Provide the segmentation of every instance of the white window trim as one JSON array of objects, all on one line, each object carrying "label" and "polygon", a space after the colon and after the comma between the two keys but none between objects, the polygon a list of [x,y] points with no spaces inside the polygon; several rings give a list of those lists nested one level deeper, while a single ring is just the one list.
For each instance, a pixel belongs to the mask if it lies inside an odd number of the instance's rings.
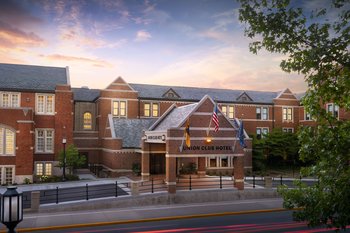
[{"label": "white window trim", "polygon": [[264,136],[263,132],[265,128],[266,130],[267,128],[267,133],[269,133],[269,127],[256,127],[255,133],[257,137],[258,133],[257,135],[257,129],[260,129],[261,131],[261,138],[265,137]]},{"label": "white window trim", "polygon": [[[114,117],[123,118],[127,118],[128,114],[128,100],[126,99],[112,99],[111,102],[111,115]],[[121,116],[120,113],[120,102],[125,102],[125,116]],[[118,115],[114,115],[114,111],[113,104],[115,102],[119,102],[118,109]]]},{"label": "white window trim", "polygon": [[[227,154],[228,160],[228,166],[226,167],[222,167],[222,157],[218,156],[206,157],[206,161],[205,159],[206,164],[206,168],[214,169],[223,168],[221,169],[226,169],[233,168],[233,158],[235,157],[228,155]],[[212,159],[216,159],[216,165],[218,166],[212,167],[210,165],[210,160]]]},{"label": "white window trim", "polygon": [[[259,120],[264,121],[268,121],[270,117],[268,116],[270,115],[269,112],[269,107],[265,106],[258,106],[260,107],[256,107],[255,111],[256,119]],[[267,119],[263,119],[263,109],[266,108],[267,110]],[[260,118],[257,118],[257,109],[260,109]]]},{"label": "white window trim", "polygon": [[[221,103],[220,108],[222,112],[223,113],[224,113],[227,118],[231,120],[235,118],[235,105],[229,104],[222,104]],[[230,117],[230,108],[234,109],[233,110],[233,115],[234,116]],[[224,110],[221,108],[226,107],[226,111],[222,111]]]},{"label": "white window trim", "polygon": [[[282,122],[292,122],[293,124],[294,120],[294,107],[288,106],[283,106],[282,109]],[[283,111],[286,107],[287,111],[287,119],[288,117],[288,109],[291,109],[292,110],[291,119],[292,120],[286,119],[284,119],[284,115]]]},{"label": "white window trim", "polygon": [[5,138],[5,130],[9,130],[13,132],[14,136],[13,149],[13,154],[7,154],[3,153],[3,155],[1,151],[0,152],[0,156],[16,156],[16,130],[13,129],[9,127],[7,127],[4,125],[0,124],[0,129],[1,127],[4,131],[2,137],[3,135],[3,142],[1,142],[0,143],[2,143],[3,149],[4,151],[6,147]]},{"label": "white window trim", "polygon": [[[35,131],[35,153],[38,154],[54,154],[55,148],[55,130],[52,128],[36,128]],[[43,130],[45,132],[44,135],[44,151],[38,151],[37,137],[38,133],[39,130]],[[52,151],[46,151],[46,132],[48,131],[52,131],[53,133],[52,140],[53,142],[52,147]]]},{"label": "white window trim", "polygon": [[[282,128],[283,132],[288,133],[288,130],[291,129],[292,129],[292,133],[294,133],[294,128],[290,127],[284,127]],[[283,131],[286,130],[287,130],[287,132]]]},{"label": "white window trim", "polygon": [[[35,96],[35,113],[38,115],[55,115],[55,94],[38,93],[36,93]],[[44,96],[44,112],[38,112],[38,97],[40,96]],[[48,96],[52,96],[53,97],[53,101],[52,112],[47,112],[47,98]]]},{"label": "white window trim", "polygon": [[[0,94],[0,107],[3,108],[20,108],[21,106],[21,93],[19,92],[7,92],[1,91]],[[3,102],[2,95],[4,94],[9,94],[9,104],[10,106],[5,107],[3,106]],[[14,107],[12,101],[12,96],[14,95],[18,95],[18,106],[16,107]]]},{"label": "white window trim", "polygon": [[2,165],[0,166],[1,174],[1,185],[5,184],[6,175],[5,172],[5,168],[12,168],[12,184],[14,183],[15,179],[15,169],[16,169],[14,165]]},{"label": "white window trim", "polygon": [[328,106],[332,106],[333,109],[332,116],[334,116],[335,108],[336,105],[338,108],[338,114],[337,119],[339,120],[340,113],[340,109],[339,106],[334,103],[327,103],[326,106],[326,112],[329,113],[328,108]]}]

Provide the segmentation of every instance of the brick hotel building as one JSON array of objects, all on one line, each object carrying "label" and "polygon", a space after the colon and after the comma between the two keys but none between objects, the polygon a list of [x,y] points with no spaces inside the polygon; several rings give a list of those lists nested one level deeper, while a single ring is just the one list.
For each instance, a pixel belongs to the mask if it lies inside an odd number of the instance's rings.
[{"label": "brick hotel building", "polygon": [[[244,172],[252,169],[252,155],[251,140],[247,135],[256,134],[259,138],[274,128],[280,128],[286,132],[295,132],[300,125],[311,125],[315,124],[300,103],[301,94],[294,94],[287,88],[281,92],[251,91],[140,84],[128,83],[119,77],[104,89],[71,88],[68,68],[49,67],[25,65],[0,64],[0,184],[23,183],[25,178],[32,180],[41,175],[61,175],[62,171],[57,166],[58,153],[63,147],[62,140],[66,139],[68,144],[73,144],[78,148],[81,155],[87,157],[87,165],[99,166],[99,176],[113,177],[130,173],[134,163],[141,163],[141,176],[146,179],[153,174],[166,174],[170,191],[176,182],[176,175],[185,167],[192,163],[196,164],[199,174],[221,172],[225,174],[234,174],[237,188],[243,185]],[[340,119],[349,119],[349,114],[330,103],[324,107]],[[218,116],[220,124],[219,132],[215,132],[213,123],[209,127],[215,102],[220,106]],[[239,146],[237,135],[240,119],[244,122],[246,149]],[[188,118],[190,122],[191,147],[183,146],[184,131]]]}]

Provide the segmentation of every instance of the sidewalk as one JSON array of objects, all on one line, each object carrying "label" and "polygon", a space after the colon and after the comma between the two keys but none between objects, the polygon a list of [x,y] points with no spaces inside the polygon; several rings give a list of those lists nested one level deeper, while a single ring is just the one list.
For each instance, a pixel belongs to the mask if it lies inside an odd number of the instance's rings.
[{"label": "sidewalk", "polygon": [[[128,183],[132,181],[132,180],[127,177],[121,177],[117,178],[104,178],[86,179],[82,179],[78,181],[70,181],[51,183],[34,184],[30,184],[16,185],[18,191],[25,192],[23,191],[41,190],[52,189],[56,189],[56,187],[61,188],[78,187],[85,186],[86,184],[90,185],[109,184],[114,184],[117,182],[116,181],[121,184],[122,183]],[[0,186],[0,193],[3,194],[6,190],[6,186]]]}]

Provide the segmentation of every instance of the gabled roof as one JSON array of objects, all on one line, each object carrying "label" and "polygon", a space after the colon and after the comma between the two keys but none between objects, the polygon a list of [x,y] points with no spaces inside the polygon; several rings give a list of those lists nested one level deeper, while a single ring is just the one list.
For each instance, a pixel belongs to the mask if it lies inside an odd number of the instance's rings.
[{"label": "gabled roof", "polygon": [[114,129],[115,131],[115,136],[122,139],[122,147],[125,148],[141,148],[141,138],[143,134],[143,131],[146,130],[154,123],[155,119],[131,119],[113,118]]},{"label": "gabled roof", "polygon": [[100,95],[100,90],[96,89],[91,89],[83,87],[81,88],[72,88],[72,89],[74,96],[74,101],[89,102],[94,102]]},{"label": "gabled roof", "polygon": [[191,112],[195,109],[198,104],[199,103],[193,103],[195,104],[191,104],[179,107],[174,107],[168,114],[164,114],[165,118],[164,119],[160,119],[161,121],[151,130],[159,131],[166,130],[170,128],[175,128],[180,127],[184,120],[186,120]]},{"label": "gabled roof", "polygon": [[[243,91],[241,90],[217,89],[213,88],[202,88],[190,87],[168,86],[155,85],[143,84],[130,84],[134,90],[138,92],[140,98],[159,99],[170,99],[165,96],[163,96],[170,88],[180,96],[182,100],[196,101],[200,101],[205,95],[209,95],[213,100],[220,102],[226,102],[228,103],[233,102],[237,102],[237,99]],[[260,103],[273,103],[273,99],[280,93],[278,92],[250,91],[245,91],[246,94],[251,98],[253,102]]]},{"label": "gabled roof", "polygon": [[[246,102],[251,102],[252,100],[250,96],[244,91],[237,97],[238,102],[239,101]],[[246,100],[243,99],[246,98]]]},{"label": "gabled roof", "polygon": [[61,84],[69,84],[68,72],[67,68],[38,66],[28,65],[8,64],[0,63],[0,90],[17,91],[34,91],[51,92],[55,91],[56,85]]}]

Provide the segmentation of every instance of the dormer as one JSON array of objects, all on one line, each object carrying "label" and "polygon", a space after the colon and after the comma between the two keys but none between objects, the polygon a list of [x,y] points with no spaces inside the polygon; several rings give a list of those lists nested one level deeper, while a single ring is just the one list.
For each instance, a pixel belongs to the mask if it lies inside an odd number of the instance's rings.
[{"label": "dormer", "polygon": [[245,92],[242,92],[237,98],[236,100],[242,102],[251,102],[253,101],[251,97]]},{"label": "dormer", "polygon": [[106,90],[113,90],[128,91],[135,92],[135,90],[121,77],[116,78],[107,88],[106,86]]},{"label": "dormer", "polygon": [[179,99],[180,97],[180,95],[179,95],[171,88],[167,90],[162,96],[163,98],[174,99]]},{"label": "dormer", "polygon": [[298,100],[298,98],[291,92],[289,88],[284,89],[286,90],[281,91],[277,97],[274,99],[280,99],[284,100],[282,99],[293,100]]}]

